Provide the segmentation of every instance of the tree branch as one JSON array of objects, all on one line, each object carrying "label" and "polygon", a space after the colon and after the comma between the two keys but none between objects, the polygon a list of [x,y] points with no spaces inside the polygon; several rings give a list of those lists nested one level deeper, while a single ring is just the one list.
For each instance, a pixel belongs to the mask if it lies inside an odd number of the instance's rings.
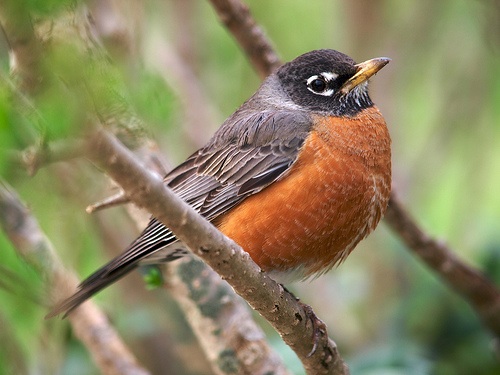
[{"label": "tree branch", "polygon": [[411,251],[436,273],[454,290],[460,294],[474,309],[486,326],[500,339],[500,292],[493,283],[478,271],[463,262],[442,242],[438,242],[425,233],[405,209],[395,193],[392,193],[385,217],[385,221],[394,232],[398,235]]},{"label": "tree branch", "polygon": [[243,49],[251,63],[262,79],[268,76],[274,70],[280,66],[281,62],[261,27],[256,23],[249,10],[248,6],[239,0],[210,0],[220,19],[225,25],[235,38]]},{"label": "tree branch", "polygon": [[301,304],[292,296],[266,275],[236,243],[226,237],[164,185],[163,181],[144,170],[143,166],[135,160],[132,154],[114,137],[103,130],[98,130],[89,137],[88,158],[102,169],[122,187],[132,201],[146,209],[155,217],[174,232],[176,236],[226,280],[230,283],[234,290],[241,296],[256,310],[279,332],[283,339],[296,353],[301,360],[308,374],[347,374],[348,370],[338,353],[335,343],[324,332],[320,335],[318,349],[309,357],[312,346],[313,329]]},{"label": "tree branch", "polygon": [[9,152],[9,158],[11,163],[19,165],[26,169],[30,176],[34,176],[41,167],[51,163],[62,161],[66,161],[83,156],[83,141],[79,140],[59,140],[49,143],[40,142],[35,145],[31,146],[20,152],[16,151]]},{"label": "tree branch", "polygon": [[273,351],[268,344],[264,333],[261,329],[253,320],[247,304],[237,296],[228,284],[216,273],[204,263],[193,257],[185,257],[168,265],[169,272],[166,278],[166,285],[170,293],[183,309],[185,316],[212,366],[214,373],[222,375],[227,374],[231,369],[234,373],[255,374],[269,374],[284,375],[289,374],[279,357]]},{"label": "tree branch", "polygon": [[[63,267],[52,245],[40,228],[36,220],[22,203],[12,189],[0,180],[0,225],[21,257],[38,271],[47,281],[47,287],[52,300],[59,299],[61,293],[68,294],[76,288],[78,284],[76,276]],[[112,327],[103,313],[96,306],[93,302],[87,300],[69,319],[76,337],[81,340],[93,357],[95,362],[103,374],[112,375],[126,374],[131,375],[148,375],[147,371],[140,366],[135,358]]]}]

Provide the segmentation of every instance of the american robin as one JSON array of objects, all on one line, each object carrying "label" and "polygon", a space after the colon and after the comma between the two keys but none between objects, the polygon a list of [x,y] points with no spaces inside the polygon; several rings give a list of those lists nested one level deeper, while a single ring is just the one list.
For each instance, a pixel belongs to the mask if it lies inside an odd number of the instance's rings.
[{"label": "american robin", "polygon": [[[389,58],[377,58],[358,64],[345,54],[332,50],[317,50],[305,54],[282,66],[265,80],[255,94],[224,122],[209,142],[166,176],[164,180],[169,187],[226,235],[242,246],[259,266],[279,282],[287,282],[323,273],[345,259],[355,246],[375,228],[386,210],[391,186],[391,140],[383,117],[368,95],[368,79],[388,63]],[[175,260],[186,253],[185,247],[166,226],[152,218],[144,231],[125,251],[82,282],[75,294],[55,307],[49,316],[70,312],[85,300],[141,265]]]}]

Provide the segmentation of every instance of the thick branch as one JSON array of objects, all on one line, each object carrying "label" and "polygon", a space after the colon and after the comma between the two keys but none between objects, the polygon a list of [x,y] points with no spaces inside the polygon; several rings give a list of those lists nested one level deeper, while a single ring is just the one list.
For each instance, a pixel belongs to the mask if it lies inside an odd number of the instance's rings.
[{"label": "thick branch", "polygon": [[210,0],[216,11],[220,19],[226,26],[236,39],[245,52],[250,61],[262,79],[264,78],[281,65],[280,60],[261,27],[256,23],[249,10],[248,6],[239,0]]},{"label": "thick branch", "polygon": [[284,375],[289,374],[280,359],[271,349],[262,330],[253,320],[247,304],[237,296],[228,284],[221,279],[219,275],[199,260],[192,257],[186,257],[169,265],[169,272],[166,281],[169,291],[183,309],[185,316],[212,366],[214,373],[223,375],[229,372],[249,374],[269,374]]},{"label": "thick branch", "polygon": [[[36,220],[22,203],[14,192],[4,183],[0,181],[0,225],[11,241],[21,257],[39,271],[48,281],[48,287],[52,299],[58,299],[60,292],[69,293],[77,287],[78,283],[76,276],[72,273],[64,269],[52,245],[40,228]],[[69,319],[76,336],[82,341],[89,351],[103,374],[112,375],[126,374],[133,375],[148,375],[147,371],[142,368],[113,328],[109,324],[104,314],[91,302],[87,300]]]},{"label": "thick branch", "polygon": [[461,261],[444,243],[436,241],[426,234],[414,220],[405,209],[395,194],[392,194],[385,217],[385,221],[397,235],[401,238],[408,248],[457,292],[462,295],[465,299],[475,310],[483,322],[496,336],[500,339],[500,292],[493,283],[478,271]]},{"label": "thick branch", "polygon": [[125,190],[131,200],[143,207],[175,233],[177,237],[198,255],[220,275],[229,282],[235,291],[240,295],[278,331],[284,340],[298,355],[309,374],[347,374],[347,368],[338,354],[336,346],[327,336],[326,332],[321,335],[318,348],[314,354],[308,357],[312,347],[313,329],[301,305],[279,285],[263,273],[247,254],[233,241],[227,238],[164,185],[163,181],[149,173],[137,162],[129,151],[114,137],[103,130],[98,130],[89,139],[89,147],[88,158],[105,171]]}]

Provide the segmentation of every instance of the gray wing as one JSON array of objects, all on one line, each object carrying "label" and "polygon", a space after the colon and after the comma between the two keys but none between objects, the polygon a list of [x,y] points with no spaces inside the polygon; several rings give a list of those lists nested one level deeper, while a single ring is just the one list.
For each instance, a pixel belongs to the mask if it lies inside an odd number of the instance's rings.
[{"label": "gray wing", "polygon": [[[311,120],[307,114],[295,111],[274,111],[246,113],[241,109],[225,122],[205,147],[197,151],[165,177],[165,183],[208,220],[213,220],[226,212],[249,196],[259,192],[273,182],[284,176],[295,161],[300,149],[310,130]],[[63,312],[67,313],[91,296],[120,278],[142,263],[148,263],[174,260],[183,255],[184,249],[170,230],[153,217],[143,232],[125,251],[82,282],[77,293],[55,308],[48,316],[52,316]]]}]

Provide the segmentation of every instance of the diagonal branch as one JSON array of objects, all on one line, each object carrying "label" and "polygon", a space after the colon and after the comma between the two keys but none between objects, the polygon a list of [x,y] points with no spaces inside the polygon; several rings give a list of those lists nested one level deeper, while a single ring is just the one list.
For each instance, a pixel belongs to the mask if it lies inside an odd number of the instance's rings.
[{"label": "diagonal branch", "polygon": [[313,328],[302,305],[279,285],[263,273],[260,269],[236,243],[226,237],[164,185],[163,181],[145,170],[135,159],[131,153],[113,136],[102,130],[98,130],[88,139],[89,149],[87,157],[95,164],[102,169],[122,187],[132,201],[145,209],[174,232],[178,238],[215,270],[224,279],[228,281],[236,292],[241,296],[271,324],[279,332],[283,339],[296,353],[301,360],[308,374],[347,374],[348,370],[338,353],[335,343],[327,337],[326,331],[320,333],[318,349],[310,356],[312,344]]},{"label": "diagonal branch", "polygon": [[393,192],[385,217],[385,221],[396,234],[397,234],[413,253],[435,272],[453,289],[461,295],[474,309],[486,326],[500,339],[500,292],[491,281],[478,271],[460,260],[444,243],[437,241],[426,234],[410,215]]},{"label": "diagonal branch", "polygon": [[266,335],[253,319],[251,311],[246,303],[234,293],[233,289],[215,272],[203,262],[190,256],[186,256],[168,265],[168,275],[166,279],[166,285],[170,293],[181,307],[199,343],[216,374],[226,374],[229,366],[235,373],[289,375],[289,373],[279,357],[271,348],[266,340]]},{"label": "diagonal branch", "polygon": [[[67,293],[76,288],[78,283],[76,276],[64,268],[52,245],[40,228],[36,220],[22,203],[12,189],[0,180],[0,226],[4,231],[13,244],[20,256],[48,280],[48,286],[52,299],[56,299],[61,291],[62,286]],[[91,354],[103,374],[112,375],[126,374],[133,375],[148,375],[147,371],[140,366],[133,355],[122,341],[101,310],[99,310],[93,302],[87,301],[69,319],[77,338],[81,340]]]},{"label": "diagonal branch", "polygon": [[256,23],[249,10],[248,6],[239,0],[210,0],[220,19],[233,35],[243,49],[252,64],[262,79],[268,76],[274,70],[280,66],[281,62],[261,27]]}]

